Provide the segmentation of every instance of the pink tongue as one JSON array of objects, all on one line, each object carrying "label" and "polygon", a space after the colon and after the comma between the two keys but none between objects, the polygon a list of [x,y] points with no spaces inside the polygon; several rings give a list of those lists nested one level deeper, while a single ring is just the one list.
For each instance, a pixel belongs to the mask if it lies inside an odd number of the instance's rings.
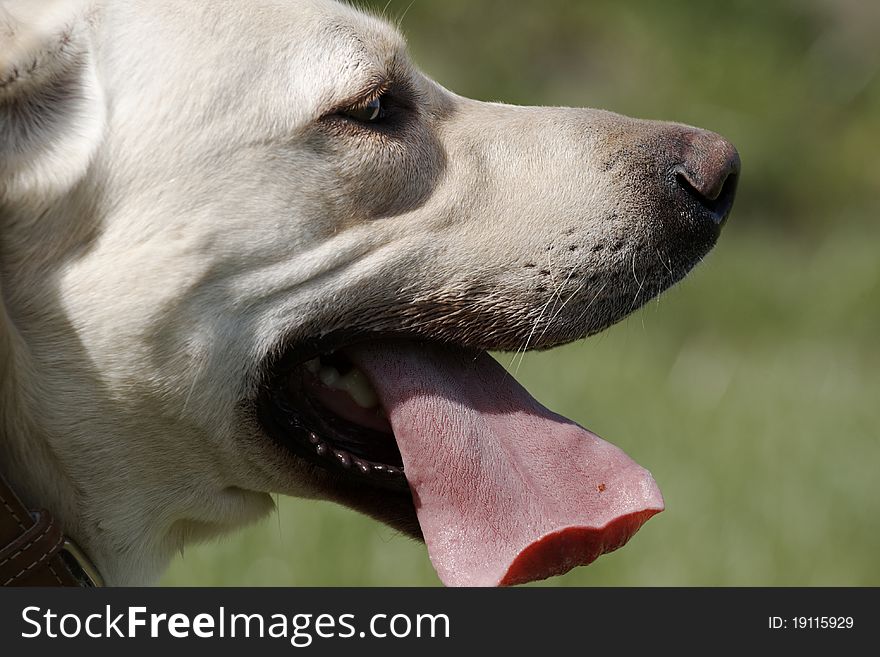
[{"label": "pink tongue", "polygon": [[618,448],[540,405],[489,355],[413,343],[372,344],[349,350],[349,356],[370,377],[388,414],[399,447],[430,557],[443,584],[470,586],[507,585],[536,580],[567,572],[623,545],[651,516],[663,510],[663,499],[651,475]]}]

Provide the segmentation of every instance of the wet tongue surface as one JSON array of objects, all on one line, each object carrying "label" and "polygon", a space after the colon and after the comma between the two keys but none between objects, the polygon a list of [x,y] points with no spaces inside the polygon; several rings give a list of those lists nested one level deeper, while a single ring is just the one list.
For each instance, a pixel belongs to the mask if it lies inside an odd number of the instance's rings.
[{"label": "wet tongue surface", "polygon": [[523,583],[567,572],[623,545],[653,515],[664,509],[662,497],[651,475],[618,448],[568,420],[545,409],[489,355],[442,346],[403,342],[372,344],[348,350],[349,357],[370,377],[392,424],[432,564],[445,585],[485,586]]}]

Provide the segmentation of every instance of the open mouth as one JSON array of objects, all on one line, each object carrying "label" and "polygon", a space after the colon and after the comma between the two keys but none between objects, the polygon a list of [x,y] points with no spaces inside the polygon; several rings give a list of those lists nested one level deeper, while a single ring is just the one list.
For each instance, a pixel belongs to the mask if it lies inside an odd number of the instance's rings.
[{"label": "open mouth", "polygon": [[341,350],[323,353],[280,370],[267,391],[271,402],[261,415],[264,425],[268,424],[274,436],[298,456],[320,466],[356,480],[365,485],[400,491],[409,491],[403,471],[403,462],[388,418],[368,377]]},{"label": "open mouth", "polygon": [[454,345],[418,341],[380,339],[349,344],[328,350],[291,351],[273,370],[257,407],[264,429],[289,451],[329,472],[347,489],[361,490],[377,504],[405,499],[414,510],[433,564],[443,583],[451,585],[507,585],[542,579],[588,563],[626,543],[649,518],[663,509],[663,500],[650,474],[617,448],[587,430],[543,407],[488,354]]}]

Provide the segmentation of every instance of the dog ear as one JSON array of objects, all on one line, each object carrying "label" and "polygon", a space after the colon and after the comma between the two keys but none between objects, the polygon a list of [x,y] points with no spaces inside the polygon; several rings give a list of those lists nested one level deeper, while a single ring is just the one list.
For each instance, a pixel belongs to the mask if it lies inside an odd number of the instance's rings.
[{"label": "dog ear", "polygon": [[72,0],[0,0],[0,204],[6,205],[24,202],[42,203],[66,191],[85,173],[101,140],[105,123],[105,109],[103,96],[96,74],[92,47],[94,15],[88,3]]}]

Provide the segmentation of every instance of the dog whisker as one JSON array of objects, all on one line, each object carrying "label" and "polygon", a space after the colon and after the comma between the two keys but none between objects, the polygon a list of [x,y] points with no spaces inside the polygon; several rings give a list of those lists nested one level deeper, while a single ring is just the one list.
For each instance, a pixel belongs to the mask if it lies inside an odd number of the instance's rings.
[{"label": "dog whisker", "polygon": [[671,277],[674,277],[674,273],[671,267],[663,258],[659,250],[655,248],[655,254],[657,255],[658,259],[663,266],[669,273]]},{"label": "dog whisker", "polygon": [[520,356],[520,360],[515,369],[514,373],[517,374],[522,364],[525,354],[528,349],[531,339],[534,335],[547,308],[554,299],[551,293],[551,296],[541,309],[521,349],[518,349],[511,361],[509,366],[513,366],[513,363],[518,355]]},{"label": "dog whisker", "polygon": [[595,301],[597,300],[604,290],[607,284],[603,283],[601,287],[597,291],[593,297],[575,321],[574,324],[579,325],[586,315]]},{"label": "dog whisker", "polygon": [[412,0],[409,4],[404,10],[396,22],[398,29],[402,28],[403,22],[407,15],[409,11],[415,3],[416,0]]},{"label": "dog whisker", "polygon": [[[564,309],[568,302],[578,294],[582,290],[586,283],[587,282],[582,282],[568,297],[557,310],[555,304],[553,313],[550,319],[545,324],[544,330],[541,333],[538,338],[538,343],[543,338],[547,331],[552,325],[554,321]],[[568,283],[575,270],[572,269],[563,285],[563,287]]]},{"label": "dog whisker", "polygon": [[636,270],[636,264],[635,262],[636,254],[633,252],[631,262],[631,270],[634,280],[637,285],[637,289],[634,296],[629,310],[632,311],[638,306],[638,300],[644,285],[645,279],[639,280]]}]

